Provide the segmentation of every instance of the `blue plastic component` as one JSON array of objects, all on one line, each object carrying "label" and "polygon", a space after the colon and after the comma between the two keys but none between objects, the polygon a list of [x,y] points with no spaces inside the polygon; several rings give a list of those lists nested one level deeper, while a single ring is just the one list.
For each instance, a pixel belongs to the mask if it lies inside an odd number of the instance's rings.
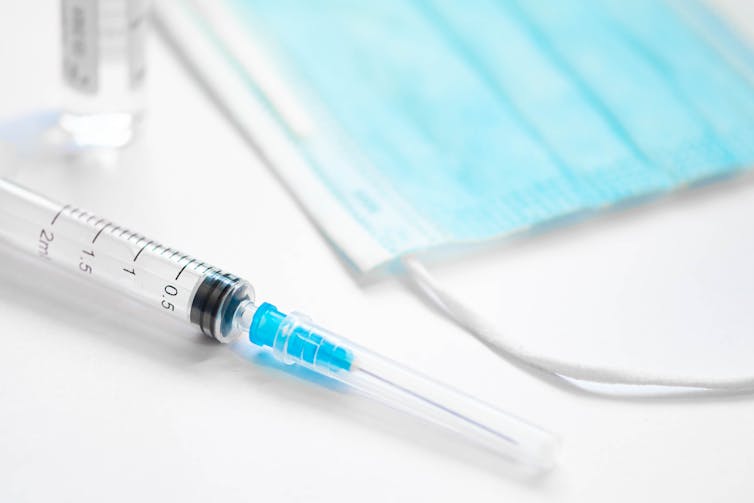
[{"label": "blue plastic component", "polygon": [[307,364],[312,367],[326,369],[332,371],[344,370],[350,371],[353,361],[353,354],[348,349],[330,342],[326,337],[315,332],[316,327],[305,322],[298,322],[294,318],[290,332],[281,331],[281,326],[290,317],[279,311],[273,304],[264,303],[257,308],[249,332],[249,338],[252,343],[264,347],[270,347],[287,362],[295,362]]},{"label": "blue plastic component", "polygon": [[249,333],[250,341],[255,344],[264,347],[272,347],[278,330],[286,315],[277,310],[274,305],[267,303],[263,303],[258,308],[253,318]]}]

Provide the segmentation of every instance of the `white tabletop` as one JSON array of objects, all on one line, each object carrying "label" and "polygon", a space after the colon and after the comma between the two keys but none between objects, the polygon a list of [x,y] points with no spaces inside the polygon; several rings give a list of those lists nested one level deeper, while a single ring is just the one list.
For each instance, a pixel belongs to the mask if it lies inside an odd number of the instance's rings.
[{"label": "white tabletop", "polygon": [[[561,435],[565,444],[558,468],[543,480],[524,482],[507,475],[496,460],[383,407],[306,382],[276,368],[248,361],[195,333],[118,297],[3,249],[0,264],[0,501],[460,501],[750,501],[754,494],[754,401],[747,395],[699,399],[612,399],[574,391],[535,377],[499,358],[417,298],[397,279],[360,287],[279,183],[194,84],[159,39],[152,42],[149,65],[150,113],[140,140],[123,154],[120,164],[107,167],[48,161],[20,163],[14,180],[59,200],[72,202],[209,261],[253,281],[259,297],[306,312],[321,323],[399,361],[403,361]],[[754,183],[742,182],[557,233],[554,237],[486,251],[472,270],[459,262],[434,269],[441,280],[472,291],[482,263],[506,274],[506,292],[531,292],[530,279],[514,270],[558,271],[560,252],[595,258],[624,235],[640,250],[653,245],[666,229],[682,221],[678,238],[694,246],[694,263],[715,264],[716,275],[749,279],[753,272],[746,251],[754,250],[749,216],[754,206]],[[57,103],[58,73],[56,1],[17,2],[0,16],[0,118],[13,117]],[[606,258],[596,270],[585,269],[573,300],[614,266]],[[662,291],[668,280],[655,266],[642,279],[646,291]],[[717,230],[717,240],[693,238],[692,223]],[[546,296],[538,308],[547,313],[557,299]],[[751,325],[741,325],[740,335],[751,334]],[[744,284],[742,297],[753,290]]]}]

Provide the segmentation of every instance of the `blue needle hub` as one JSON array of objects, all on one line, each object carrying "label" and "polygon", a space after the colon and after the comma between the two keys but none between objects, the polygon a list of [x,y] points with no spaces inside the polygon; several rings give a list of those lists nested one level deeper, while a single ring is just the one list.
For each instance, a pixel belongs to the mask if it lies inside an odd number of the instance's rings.
[{"label": "blue needle hub", "polygon": [[253,318],[249,333],[249,338],[252,343],[259,346],[272,348],[279,359],[286,363],[299,363],[322,370],[337,371],[350,371],[353,363],[353,354],[347,349],[332,342],[326,336],[321,334],[316,326],[310,323],[308,318],[296,314],[288,315],[279,311],[273,304],[263,303],[258,308]]}]

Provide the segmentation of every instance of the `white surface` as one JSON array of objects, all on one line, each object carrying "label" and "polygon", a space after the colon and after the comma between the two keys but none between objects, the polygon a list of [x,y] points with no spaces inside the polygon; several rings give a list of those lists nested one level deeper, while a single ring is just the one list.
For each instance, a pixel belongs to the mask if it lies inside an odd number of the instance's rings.
[{"label": "white surface", "polygon": [[[545,480],[527,484],[503,475],[495,461],[382,408],[306,383],[276,369],[252,363],[161,317],[145,316],[142,309],[52,271],[2,251],[0,275],[0,501],[460,501],[750,501],[754,495],[754,398],[747,396],[691,400],[612,400],[574,392],[539,381],[502,360],[426,307],[396,280],[360,288],[291,200],[158,42],[150,54],[151,115],[140,143],[127,152],[117,168],[39,163],[24,166],[16,180],[61,200],[69,200],[252,280],[260,296],[308,313],[327,326],[561,434],[565,443],[560,467]],[[744,216],[751,214],[754,184],[749,183],[622,215],[479,256],[506,284],[495,287],[511,296],[510,303],[561,268],[589,256],[582,274],[560,273],[575,284],[555,297],[521,296],[539,302],[534,321],[559,303],[575,303],[616,266],[612,255],[623,231],[625,251],[645,270],[641,291],[676,294],[660,265],[652,265],[651,249],[663,244],[658,226],[690,218],[708,232],[692,242],[692,222],[678,232],[685,249],[660,253],[662,260],[693,274],[695,264],[707,264],[742,307],[750,296],[752,231]],[[1,115],[7,116],[53,103],[59,65],[51,49],[57,42],[55,1],[18,2],[0,16]],[[487,285],[458,264],[437,269],[442,279],[468,289]],[[630,268],[619,272],[620,284],[631,284]],[[739,338],[751,333],[751,326],[741,325]],[[654,310],[645,314],[647,326],[652,326]]]}]

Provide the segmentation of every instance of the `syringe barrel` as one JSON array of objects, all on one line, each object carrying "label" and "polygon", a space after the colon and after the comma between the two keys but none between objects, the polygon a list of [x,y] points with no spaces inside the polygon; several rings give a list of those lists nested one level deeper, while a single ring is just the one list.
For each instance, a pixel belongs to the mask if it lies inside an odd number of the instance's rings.
[{"label": "syringe barrel", "polygon": [[224,342],[236,335],[231,328],[232,315],[240,302],[254,297],[253,289],[248,283],[219,269],[74,206],[59,204],[0,177],[0,239],[43,260],[59,265],[88,280],[115,288],[148,305],[182,321],[198,326],[207,335]]},{"label": "syringe barrel", "polygon": [[297,313],[286,315],[270,304],[264,303],[258,307],[250,306],[254,313],[250,325],[247,320],[238,322],[248,326],[250,342],[272,351],[278,360],[287,364],[297,364],[345,383],[366,395],[460,434],[480,446],[503,456],[530,473],[539,473],[553,466],[560,442],[554,435],[510,414],[379,355],[312,323],[307,316]]}]

